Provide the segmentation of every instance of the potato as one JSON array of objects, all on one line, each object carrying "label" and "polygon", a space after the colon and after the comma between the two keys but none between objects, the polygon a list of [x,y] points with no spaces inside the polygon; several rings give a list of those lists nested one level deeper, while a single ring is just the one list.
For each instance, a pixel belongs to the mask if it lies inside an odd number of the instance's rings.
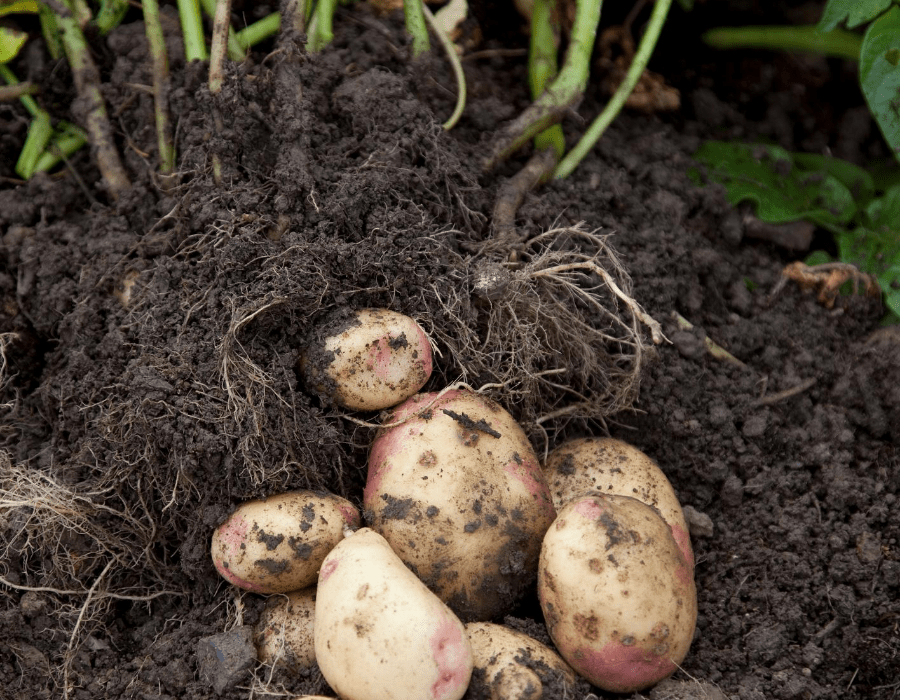
[{"label": "potato", "polygon": [[[482,672],[490,700],[539,700],[545,697],[564,697],[574,687],[576,680],[574,672],[559,656],[556,652],[525,634],[505,626],[484,622],[474,622],[466,625],[466,631],[473,651],[474,667]],[[556,683],[555,693],[551,690],[545,694],[544,682],[550,685]]]},{"label": "potato", "polygon": [[325,558],[319,574],[316,606],[315,653],[322,674],[339,696],[351,700],[458,700],[467,690],[473,666],[471,649],[462,623],[403,563],[391,549],[385,539],[369,528],[363,528],[345,539]]},{"label": "potato", "polygon": [[520,596],[534,584],[541,539],[555,516],[546,481],[527,437],[507,411],[489,399],[469,391],[453,390],[436,399],[436,394],[418,394],[394,410],[386,420],[387,425],[408,418],[402,424],[379,431],[370,450],[367,482],[364,494],[364,512],[367,523],[385,537],[403,561],[465,621],[492,619],[510,610]]},{"label": "potato", "polygon": [[689,650],[697,618],[696,590],[690,566],[675,541],[667,524],[651,506],[629,496],[593,494],[580,496],[563,508],[543,540],[539,567],[538,594],[550,635],[563,657],[578,673],[603,690],[629,694],[652,685],[674,672]]},{"label": "potato", "polygon": [[358,510],[348,501],[335,495],[308,491],[295,491],[259,500],[245,502],[215,531],[212,538],[211,553],[215,567],[224,578],[236,586],[259,593],[285,593],[302,589],[314,583],[321,562],[334,545],[342,539],[344,526],[358,527],[360,523]]},{"label": "potato", "polygon": [[564,443],[550,453],[545,461],[544,470],[557,511],[572,499],[588,491],[597,491],[607,494],[617,494],[630,496],[656,508],[670,527],[676,542],[692,567],[694,560],[689,531],[682,509],[674,490],[663,472],[651,458],[638,449],[620,440],[602,437],[574,439]]},{"label": "potato", "polygon": [[430,377],[432,370],[432,352],[428,336],[412,318],[387,309],[361,309],[351,316],[327,323],[316,331],[313,339],[301,355],[300,368],[307,387],[342,407],[354,410],[379,410],[397,405],[420,390]]},{"label": "potato", "polygon": [[257,649],[259,662],[271,665],[279,664],[295,671],[311,668],[315,663],[314,640],[314,630],[316,590],[314,586],[302,590],[271,597],[254,631],[254,643]]}]

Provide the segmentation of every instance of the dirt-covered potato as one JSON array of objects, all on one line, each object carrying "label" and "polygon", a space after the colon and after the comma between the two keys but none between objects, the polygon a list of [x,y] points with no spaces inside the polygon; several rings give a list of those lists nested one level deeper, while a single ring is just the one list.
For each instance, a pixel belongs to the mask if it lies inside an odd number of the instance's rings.
[{"label": "dirt-covered potato", "polygon": [[240,505],[214,533],[212,538],[211,553],[215,567],[226,580],[242,588],[259,593],[285,593],[302,589],[314,583],[321,562],[334,545],[342,539],[344,526],[358,527],[360,523],[358,510],[349,501],[332,494],[308,491],[294,491],[259,500],[249,501]]},{"label": "dirt-covered potato", "polygon": [[466,631],[473,651],[474,667],[481,671],[481,680],[485,685],[490,700],[537,700],[567,697],[576,680],[574,672],[556,652],[525,634],[502,625],[484,622],[474,622],[466,625]]},{"label": "dirt-covered potato", "polygon": [[316,606],[315,653],[322,674],[339,696],[349,700],[457,700],[466,692],[473,668],[472,653],[462,622],[398,558],[385,539],[369,528],[363,528],[345,539],[326,557],[319,574]]},{"label": "dirt-covered potato", "polygon": [[548,630],[559,652],[577,672],[599,688],[612,692],[631,693],[651,686],[674,672],[687,654],[693,636],[697,614],[696,591],[691,567],[672,537],[670,529],[654,508],[629,496],[590,494],[576,498],[563,508],[544,538],[539,566],[538,593]]},{"label": "dirt-covered potato", "polygon": [[367,523],[386,538],[403,561],[464,620],[489,620],[507,612],[534,582],[541,538],[555,516],[546,482],[527,437],[509,413],[492,400],[469,391],[453,390],[436,399],[437,394],[419,394],[395,409],[385,422],[389,424],[406,419],[402,424],[380,430],[370,450],[364,509]]},{"label": "dirt-covered potato", "polygon": [[314,640],[314,630],[316,590],[314,586],[302,590],[271,597],[254,631],[254,642],[260,662],[271,665],[281,665],[295,671],[311,668],[315,663]]},{"label": "dirt-covered potato", "polygon": [[300,369],[307,387],[342,407],[355,410],[379,410],[397,405],[420,390],[430,377],[432,369],[432,352],[428,336],[412,318],[387,309],[363,309],[355,312],[349,317],[327,323],[316,331],[300,357]]},{"label": "dirt-covered potato", "polygon": [[557,512],[568,502],[589,491],[630,496],[656,508],[671,528],[673,536],[687,559],[693,567],[694,560],[689,531],[680,503],[669,481],[654,460],[638,449],[618,439],[602,437],[573,439],[564,443],[550,453],[545,461],[544,470]]}]

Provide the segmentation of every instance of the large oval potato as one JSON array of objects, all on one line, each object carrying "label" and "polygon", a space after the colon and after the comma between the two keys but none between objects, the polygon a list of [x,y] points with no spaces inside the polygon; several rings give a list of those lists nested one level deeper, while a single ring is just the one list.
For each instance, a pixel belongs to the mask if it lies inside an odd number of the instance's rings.
[{"label": "large oval potato", "polygon": [[474,667],[481,671],[481,679],[491,700],[539,700],[546,698],[566,697],[576,681],[574,672],[556,652],[525,634],[505,626],[486,622],[474,622],[466,625],[466,630],[473,652]]},{"label": "large oval potato", "polygon": [[670,482],[654,460],[638,449],[620,440],[605,437],[569,439],[550,453],[545,461],[544,470],[557,511],[574,498],[591,491],[630,496],[656,508],[671,528],[673,536],[692,567],[694,560],[689,531],[680,503]]},{"label": "large oval potato", "polygon": [[403,561],[464,620],[488,620],[507,612],[534,582],[541,539],[555,516],[546,482],[527,437],[509,413],[492,400],[469,391],[452,390],[438,398],[437,394],[418,394],[394,410],[385,423],[405,422],[379,431],[370,451],[368,478],[363,497],[366,523],[385,537]]},{"label": "large oval potato", "polygon": [[360,523],[359,511],[349,501],[332,494],[307,491],[294,491],[259,500],[249,501],[239,506],[212,535],[211,553],[215,567],[227,581],[244,589],[260,593],[285,593],[302,589],[314,583],[320,564],[332,547],[342,539],[344,526],[358,527]]},{"label": "large oval potato", "polygon": [[293,671],[299,671],[310,668],[315,664],[314,639],[314,630],[316,591],[314,586],[305,589],[271,597],[254,631],[254,641],[259,661],[269,665],[281,665]]},{"label": "large oval potato", "polygon": [[317,330],[300,359],[300,369],[307,387],[342,407],[354,410],[380,410],[397,405],[420,390],[432,373],[432,352],[428,336],[412,318],[387,309],[360,309],[349,317],[327,323]]},{"label": "large oval potato", "polygon": [[363,528],[346,538],[332,550],[323,562],[319,576],[315,616],[315,654],[322,674],[339,696],[351,700],[457,700],[466,692],[473,668],[472,653],[462,622],[398,558],[384,538],[369,528]]},{"label": "large oval potato", "polygon": [[651,686],[674,672],[687,654],[693,636],[697,614],[696,591],[691,568],[657,510],[629,496],[590,494],[577,498],[564,507],[544,537],[539,568],[538,594],[549,632],[558,650],[575,670],[597,687],[611,692],[630,693]]}]

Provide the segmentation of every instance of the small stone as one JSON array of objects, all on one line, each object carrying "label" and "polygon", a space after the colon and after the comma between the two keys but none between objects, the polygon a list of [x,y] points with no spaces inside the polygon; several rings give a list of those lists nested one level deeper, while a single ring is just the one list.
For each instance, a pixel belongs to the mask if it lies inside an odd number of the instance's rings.
[{"label": "small stone", "polygon": [[257,653],[252,641],[252,628],[248,626],[241,626],[224,633],[202,638],[198,641],[197,654],[200,677],[220,694],[228,688],[233,687],[246,676],[257,661]]},{"label": "small stone", "polygon": [[714,534],[714,525],[712,520],[708,515],[697,510],[689,505],[683,506],[683,513],[687,522],[691,536],[702,538],[711,538]]}]

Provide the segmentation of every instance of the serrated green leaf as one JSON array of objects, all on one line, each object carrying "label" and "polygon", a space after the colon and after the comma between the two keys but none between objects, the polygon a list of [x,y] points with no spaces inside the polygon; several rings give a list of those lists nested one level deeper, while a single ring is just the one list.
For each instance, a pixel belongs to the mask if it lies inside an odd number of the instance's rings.
[{"label": "serrated green leaf", "polygon": [[878,123],[884,137],[895,156],[900,161],[900,66],[895,65],[890,61],[895,51],[900,51],[900,7],[894,6],[870,25],[865,35],[860,55],[859,70],[860,85],[871,112]]},{"label": "serrated green leaf", "polygon": [[767,223],[783,223],[805,219],[835,232],[842,231],[858,210],[851,192],[841,181],[826,172],[810,172],[796,167],[791,153],[779,147],[718,142],[705,142],[693,157],[707,167],[709,180],[725,185],[728,200],[733,206],[745,200],[753,202],[756,207],[756,216]]},{"label": "serrated green leaf", "polygon": [[871,175],[864,169],[846,160],[817,154],[809,154],[795,153],[793,155],[795,164],[802,169],[813,172],[824,172],[834,177],[842,183],[852,194],[857,206],[862,207],[874,198],[875,192],[875,184]]},{"label": "serrated green leaf", "polygon": [[0,64],[6,63],[14,58],[28,39],[28,34],[8,27],[0,27]]},{"label": "serrated green leaf", "polygon": [[29,13],[33,14],[38,12],[38,4],[36,0],[16,0],[13,2],[6,2],[0,0],[0,17],[8,14],[19,13]]},{"label": "serrated green leaf", "polygon": [[829,0],[824,10],[821,18],[817,26],[819,30],[824,32],[831,31],[846,19],[848,28],[854,28],[875,19],[891,5],[892,0]]}]

